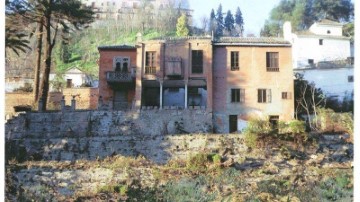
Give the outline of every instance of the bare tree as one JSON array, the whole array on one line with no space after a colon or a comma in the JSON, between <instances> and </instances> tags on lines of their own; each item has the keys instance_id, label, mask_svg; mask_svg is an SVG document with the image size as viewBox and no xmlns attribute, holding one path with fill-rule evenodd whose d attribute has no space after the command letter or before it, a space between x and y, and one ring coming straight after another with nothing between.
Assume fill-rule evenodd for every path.
<instances>
[{"instance_id":1,"label":"bare tree","mask_svg":"<svg viewBox=\"0 0 360 202\"><path fill-rule=\"evenodd\" d=\"M206 32L209 25L209 18L205 15L201 17L200 20L201 26L200 24L202 31L203 29L203 33L207 33Z\"/></svg>"}]
</instances>

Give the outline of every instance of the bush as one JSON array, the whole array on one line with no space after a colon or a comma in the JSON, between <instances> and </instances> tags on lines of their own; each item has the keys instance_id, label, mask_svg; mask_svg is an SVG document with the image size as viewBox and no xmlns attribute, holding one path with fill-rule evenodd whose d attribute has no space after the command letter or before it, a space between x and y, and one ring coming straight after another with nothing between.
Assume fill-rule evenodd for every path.
<instances>
[{"instance_id":1,"label":"bush","mask_svg":"<svg viewBox=\"0 0 360 202\"><path fill-rule=\"evenodd\" d=\"M300 134L305 132L306 128L305 122L303 121L295 120L291 120L293 121L285 122L279 122L279 133L282 134L287 133L296 134Z\"/></svg>"},{"instance_id":2,"label":"bush","mask_svg":"<svg viewBox=\"0 0 360 202\"><path fill-rule=\"evenodd\" d=\"M206 170L207 165L208 161L208 154L203 153L199 153L192 157L187 161L186 167L191 171L198 171L202 172L202 171Z\"/></svg>"},{"instance_id":3,"label":"bush","mask_svg":"<svg viewBox=\"0 0 360 202\"><path fill-rule=\"evenodd\" d=\"M164 190L163 196L164 201L199 201L201 202L214 201L216 197L215 193L208 194L203 189L207 186L207 182L205 178L201 176L194 179L188 178L183 178L178 181L174 181L170 182L165 185Z\"/></svg>"},{"instance_id":4,"label":"bush","mask_svg":"<svg viewBox=\"0 0 360 202\"><path fill-rule=\"evenodd\" d=\"M257 146L257 141L258 143L259 136L263 135L267 135L271 133L273 130L273 129L269 121L267 120L262 119L258 118L251 118L248 122L247 127L244 129L243 134L245 135L244 140L247 147L253 148Z\"/></svg>"},{"instance_id":5,"label":"bush","mask_svg":"<svg viewBox=\"0 0 360 202\"><path fill-rule=\"evenodd\" d=\"M336 113L331 109L319 108L318 111L318 116L317 121L318 129L322 132L346 132L350 134L351 135L353 135L353 130L354 126L353 119L353 115L350 113Z\"/></svg>"},{"instance_id":6,"label":"bush","mask_svg":"<svg viewBox=\"0 0 360 202\"><path fill-rule=\"evenodd\" d=\"M245 136L244 137L244 141L246 146L250 148L255 148L257 144L258 135L255 133L254 133L247 129L246 128L243 132Z\"/></svg>"}]
</instances>

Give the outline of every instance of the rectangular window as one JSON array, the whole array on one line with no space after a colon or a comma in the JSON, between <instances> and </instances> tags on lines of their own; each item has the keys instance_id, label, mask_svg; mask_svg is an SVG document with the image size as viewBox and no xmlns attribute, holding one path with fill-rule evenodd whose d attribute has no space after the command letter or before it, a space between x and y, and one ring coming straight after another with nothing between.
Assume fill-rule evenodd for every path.
<instances>
[{"instance_id":1,"label":"rectangular window","mask_svg":"<svg viewBox=\"0 0 360 202\"><path fill-rule=\"evenodd\" d=\"M310 65L314 65L314 59L308 59L308 64Z\"/></svg>"},{"instance_id":2,"label":"rectangular window","mask_svg":"<svg viewBox=\"0 0 360 202\"><path fill-rule=\"evenodd\" d=\"M289 92L282 92L282 99L291 99L291 93Z\"/></svg>"},{"instance_id":3,"label":"rectangular window","mask_svg":"<svg viewBox=\"0 0 360 202\"><path fill-rule=\"evenodd\" d=\"M195 74L202 74L203 72L203 51L201 50L193 50L192 53L192 73Z\"/></svg>"},{"instance_id":4,"label":"rectangular window","mask_svg":"<svg viewBox=\"0 0 360 202\"><path fill-rule=\"evenodd\" d=\"M279 71L279 53L277 52L266 52L266 65L267 71L270 71L275 72Z\"/></svg>"},{"instance_id":5,"label":"rectangular window","mask_svg":"<svg viewBox=\"0 0 360 202\"><path fill-rule=\"evenodd\" d=\"M271 89L258 89L258 103L271 103Z\"/></svg>"},{"instance_id":6,"label":"rectangular window","mask_svg":"<svg viewBox=\"0 0 360 202\"><path fill-rule=\"evenodd\" d=\"M237 51L231 51L231 71L234 71L239 70L239 52Z\"/></svg>"},{"instance_id":7,"label":"rectangular window","mask_svg":"<svg viewBox=\"0 0 360 202\"><path fill-rule=\"evenodd\" d=\"M231 102L234 103L244 103L245 101L245 89L231 89Z\"/></svg>"},{"instance_id":8,"label":"rectangular window","mask_svg":"<svg viewBox=\"0 0 360 202\"><path fill-rule=\"evenodd\" d=\"M352 75L350 76L348 76L348 82L354 82L354 79Z\"/></svg>"},{"instance_id":9,"label":"rectangular window","mask_svg":"<svg viewBox=\"0 0 360 202\"><path fill-rule=\"evenodd\" d=\"M156 52L154 51L147 51L146 53L145 70L145 74L156 74L155 58Z\"/></svg>"},{"instance_id":10,"label":"rectangular window","mask_svg":"<svg viewBox=\"0 0 360 202\"><path fill-rule=\"evenodd\" d=\"M319 39L319 45L323 45L323 39Z\"/></svg>"}]
</instances>

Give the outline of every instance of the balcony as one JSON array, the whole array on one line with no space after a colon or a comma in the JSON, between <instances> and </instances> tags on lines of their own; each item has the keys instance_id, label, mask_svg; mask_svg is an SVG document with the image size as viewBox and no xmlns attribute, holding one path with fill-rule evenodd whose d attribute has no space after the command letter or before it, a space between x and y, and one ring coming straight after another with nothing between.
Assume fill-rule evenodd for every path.
<instances>
[{"instance_id":1,"label":"balcony","mask_svg":"<svg viewBox=\"0 0 360 202\"><path fill-rule=\"evenodd\" d=\"M182 77L181 59L180 57L168 57L170 58L166 58L165 63L165 72L166 76L171 78L172 77L177 78Z\"/></svg>"},{"instance_id":2,"label":"balcony","mask_svg":"<svg viewBox=\"0 0 360 202\"><path fill-rule=\"evenodd\" d=\"M107 82L116 82L123 83L132 82L134 77L133 74L126 72L109 71L107 73L106 71L106 76Z\"/></svg>"}]
</instances>

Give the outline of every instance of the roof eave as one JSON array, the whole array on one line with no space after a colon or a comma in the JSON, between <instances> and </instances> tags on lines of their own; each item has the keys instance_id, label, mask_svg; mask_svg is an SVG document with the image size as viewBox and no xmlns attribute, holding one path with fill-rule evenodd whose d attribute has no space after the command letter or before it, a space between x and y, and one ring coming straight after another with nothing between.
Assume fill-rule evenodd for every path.
<instances>
[{"instance_id":1,"label":"roof eave","mask_svg":"<svg viewBox=\"0 0 360 202\"><path fill-rule=\"evenodd\" d=\"M272 44L268 43L244 43L228 42L219 42L221 43L215 42L214 45L217 46L256 46L267 47L271 46L278 47L290 47L293 45L289 44L285 44L273 43Z\"/></svg>"}]
</instances>

